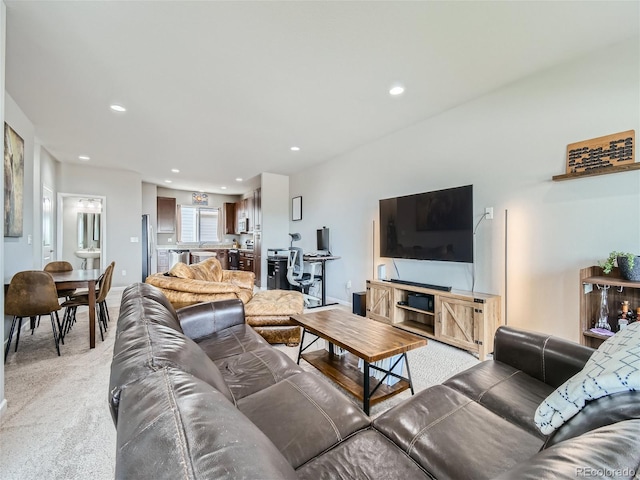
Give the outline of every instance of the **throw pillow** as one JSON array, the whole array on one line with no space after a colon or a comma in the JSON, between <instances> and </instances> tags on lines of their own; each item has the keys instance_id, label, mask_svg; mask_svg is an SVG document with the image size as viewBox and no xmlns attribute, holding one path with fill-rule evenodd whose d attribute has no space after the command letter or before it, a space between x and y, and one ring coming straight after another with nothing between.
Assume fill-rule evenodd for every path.
<instances>
[{"instance_id":1,"label":"throw pillow","mask_svg":"<svg viewBox=\"0 0 640 480\"><path fill-rule=\"evenodd\" d=\"M218 282L222 281L222 270L220 262L216 258L212 257L202 262L195 264L190 267L193 272L195 279L213 282Z\"/></svg>"},{"instance_id":2,"label":"throw pillow","mask_svg":"<svg viewBox=\"0 0 640 480\"><path fill-rule=\"evenodd\" d=\"M178 262L173 266L169 272L169 275L177 278L190 279L194 279L194 274L189 266L182 262Z\"/></svg>"},{"instance_id":3,"label":"throw pillow","mask_svg":"<svg viewBox=\"0 0 640 480\"><path fill-rule=\"evenodd\" d=\"M552 433L580 411L585 405L589 401L619 392L640 390L640 322L635 322L630 325L605 341L592 355L580 372L575 375L549 395L536 410L534 419L537 426L542 433L547 435Z\"/></svg>"}]
</instances>

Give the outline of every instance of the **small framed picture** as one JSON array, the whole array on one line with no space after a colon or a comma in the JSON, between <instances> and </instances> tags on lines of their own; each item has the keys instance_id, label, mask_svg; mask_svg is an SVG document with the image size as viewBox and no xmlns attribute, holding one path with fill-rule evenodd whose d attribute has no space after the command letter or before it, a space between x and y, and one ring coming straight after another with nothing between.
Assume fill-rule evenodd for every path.
<instances>
[{"instance_id":1,"label":"small framed picture","mask_svg":"<svg viewBox=\"0 0 640 480\"><path fill-rule=\"evenodd\" d=\"M297 221L302 220L302 196L292 197L292 221Z\"/></svg>"}]
</instances>

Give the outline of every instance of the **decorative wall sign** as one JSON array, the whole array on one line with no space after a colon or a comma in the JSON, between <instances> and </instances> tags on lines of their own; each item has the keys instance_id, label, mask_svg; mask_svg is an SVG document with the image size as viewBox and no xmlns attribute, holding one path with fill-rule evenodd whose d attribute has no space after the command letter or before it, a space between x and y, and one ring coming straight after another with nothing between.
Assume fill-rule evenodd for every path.
<instances>
[{"instance_id":1,"label":"decorative wall sign","mask_svg":"<svg viewBox=\"0 0 640 480\"><path fill-rule=\"evenodd\" d=\"M623 132L609 135L567 145L566 173L573 173L586 172L634 163L635 161L635 130L631 130Z\"/></svg>"},{"instance_id":2,"label":"decorative wall sign","mask_svg":"<svg viewBox=\"0 0 640 480\"><path fill-rule=\"evenodd\" d=\"M23 202L24 180L24 140L5 122L4 127L4 228L4 237L21 237L23 233Z\"/></svg>"},{"instance_id":3,"label":"decorative wall sign","mask_svg":"<svg viewBox=\"0 0 640 480\"><path fill-rule=\"evenodd\" d=\"M293 197L292 200L292 221L298 221L302 219L302 198L303 197L299 196L297 197Z\"/></svg>"},{"instance_id":4,"label":"decorative wall sign","mask_svg":"<svg viewBox=\"0 0 640 480\"><path fill-rule=\"evenodd\" d=\"M208 205L208 194L204 193L198 193L194 192L193 194L192 192L192 204L195 205Z\"/></svg>"}]
</instances>

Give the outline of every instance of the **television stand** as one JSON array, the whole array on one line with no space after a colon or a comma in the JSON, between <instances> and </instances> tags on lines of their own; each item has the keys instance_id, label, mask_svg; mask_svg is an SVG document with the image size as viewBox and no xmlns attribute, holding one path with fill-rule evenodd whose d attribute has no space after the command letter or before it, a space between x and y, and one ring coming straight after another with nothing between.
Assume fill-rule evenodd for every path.
<instances>
[{"instance_id":1,"label":"television stand","mask_svg":"<svg viewBox=\"0 0 640 480\"><path fill-rule=\"evenodd\" d=\"M493 340L496 329L503 324L501 312L501 300L499 296L475 292L442 290L442 288L430 288L392 281L368 280L366 294L366 313L367 317L434 340L466 350L477 355L483 361L487 354L493 352ZM417 293L433 297L433 302L429 302L422 308L416 308L409 305L409 295Z\"/></svg>"},{"instance_id":2,"label":"television stand","mask_svg":"<svg viewBox=\"0 0 640 480\"><path fill-rule=\"evenodd\" d=\"M390 279L387 281L394 283L412 286L425 288L435 290L450 292L452 288L451 286L443 286L431 284L417 282L405 280L397 279Z\"/></svg>"}]
</instances>

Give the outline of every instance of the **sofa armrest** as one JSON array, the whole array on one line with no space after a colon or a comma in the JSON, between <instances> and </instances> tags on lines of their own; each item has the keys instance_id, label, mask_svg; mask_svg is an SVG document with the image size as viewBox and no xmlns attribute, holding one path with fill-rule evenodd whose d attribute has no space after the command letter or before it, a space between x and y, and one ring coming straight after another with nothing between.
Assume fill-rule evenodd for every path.
<instances>
[{"instance_id":1,"label":"sofa armrest","mask_svg":"<svg viewBox=\"0 0 640 480\"><path fill-rule=\"evenodd\" d=\"M244 305L240 299L231 299L197 304L178 309L176 312L182 329L184 334L196 342L200 339L204 338L229 327L245 323Z\"/></svg>"},{"instance_id":2,"label":"sofa armrest","mask_svg":"<svg viewBox=\"0 0 640 480\"><path fill-rule=\"evenodd\" d=\"M559 386L582 369L594 350L590 348L571 341L545 334L503 326L496 330L494 348L494 360L507 364L555 388Z\"/></svg>"}]
</instances>

